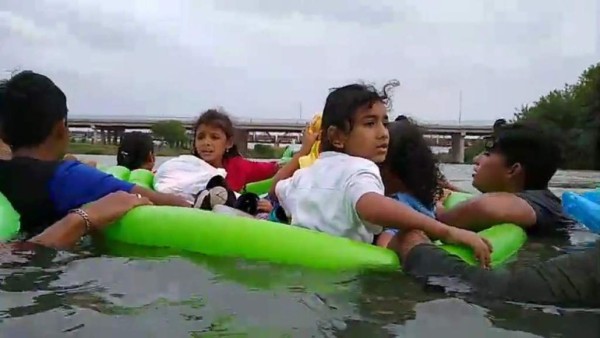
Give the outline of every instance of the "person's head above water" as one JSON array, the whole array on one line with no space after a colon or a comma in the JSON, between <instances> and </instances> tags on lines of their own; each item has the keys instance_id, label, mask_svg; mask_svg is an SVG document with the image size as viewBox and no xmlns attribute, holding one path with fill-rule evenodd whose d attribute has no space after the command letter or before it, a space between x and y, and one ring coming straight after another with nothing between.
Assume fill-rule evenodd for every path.
<instances>
[{"instance_id":1,"label":"person's head above water","mask_svg":"<svg viewBox=\"0 0 600 338\"><path fill-rule=\"evenodd\" d=\"M417 125L406 120L402 120L388 124L390 138L388 152L385 161L380 165L382 177L387 195L399 192L405 192L410 194L426 206L432 206L436 195L442 192L439 182L440 172L438 166L438 162Z\"/></svg>"},{"instance_id":2,"label":"person's head above water","mask_svg":"<svg viewBox=\"0 0 600 338\"><path fill-rule=\"evenodd\" d=\"M396 117L394 121L398 122L401 121L407 121L409 120L407 116L403 115L400 115Z\"/></svg>"},{"instance_id":3,"label":"person's head above water","mask_svg":"<svg viewBox=\"0 0 600 338\"><path fill-rule=\"evenodd\" d=\"M56 160L61 158L66 151L69 141L69 131L67 127L67 102L65 94L46 76L29 71L23 71L13 76L7 81L0 84L0 136L11 148L14 155L18 156L20 152L28 152L37 157L49 160Z\"/></svg>"},{"instance_id":4,"label":"person's head above water","mask_svg":"<svg viewBox=\"0 0 600 338\"><path fill-rule=\"evenodd\" d=\"M560 141L558 136L541 129L537 125L516 123L517 124L507 124L498 129L496 136L487 140L485 151L476 160L473 176L473 186L482 192L518 192L524 190L535 190L546 189L550 180L557 170L562 158L561 153Z\"/></svg>"},{"instance_id":5,"label":"person's head above water","mask_svg":"<svg viewBox=\"0 0 600 338\"><path fill-rule=\"evenodd\" d=\"M117 165L124 166L131 170L140 169L152 170L155 164L154 147L153 139L151 135L147 133L137 132L128 132L123 135L118 149L117 158Z\"/></svg>"},{"instance_id":6,"label":"person's head above water","mask_svg":"<svg viewBox=\"0 0 600 338\"><path fill-rule=\"evenodd\" d=\"M240 155L236 145L234 143L234 136L235 132L233 124L228 115L215 109L210 109L201 114L194 126L194 143L193 154L215 167L219 168L223 166L223 160Z\"/></svg>"},{"instance_id":7,"label":"person's head above water","mask_svg":"<svg viewBox=\"0 0 600 338\"><path fill-rule=\"evenodd\" d=\"M505 119L501 118L496 120L493 125L493 133L494 135L497 134L500 129L507 124L507 121Z\"/></svg>"},{"instance_id":8,"label":"person's head above water","mask_svg":"<svg viewBox=\"0 0 600 338\"><path fill-rule=\"evenodd\" d=\"M351 84L334 90L327 96L322 118L321 151L336 151L371 160L376 163L380 163L385 159L389 138L386 126L388 120L387 107L389 100L389 93L392 88L398 85L397 82L391 82L385 85L381 93L377 91L374 87L361 84Z\"/></svg>"}]
</instances>

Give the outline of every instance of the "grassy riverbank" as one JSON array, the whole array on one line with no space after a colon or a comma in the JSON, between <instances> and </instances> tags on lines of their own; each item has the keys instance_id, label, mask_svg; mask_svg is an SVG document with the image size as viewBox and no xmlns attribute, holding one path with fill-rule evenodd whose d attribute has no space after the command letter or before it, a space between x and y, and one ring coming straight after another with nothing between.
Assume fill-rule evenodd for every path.
<instances>
[{"instance_id":1,"label":"grassy riverbank","mask_svg":"<svg viewBox=\"0 0 600 338\"><path fill-rule=\"evenodd\" d=\"M80 143L72 142L69 146L68 153L76 154L95 155L115 155L116 157L118 147L115 145L93 144L87 143ZM249 149L246 155L251 158L266 159L280 158L285 150L285 147L275 147L267 145L256 145L254 149ZM184 154L190 154L190 149L176 148L162 147L156 149L156 156L176 156Z\"/></svg>"}]
</instances>

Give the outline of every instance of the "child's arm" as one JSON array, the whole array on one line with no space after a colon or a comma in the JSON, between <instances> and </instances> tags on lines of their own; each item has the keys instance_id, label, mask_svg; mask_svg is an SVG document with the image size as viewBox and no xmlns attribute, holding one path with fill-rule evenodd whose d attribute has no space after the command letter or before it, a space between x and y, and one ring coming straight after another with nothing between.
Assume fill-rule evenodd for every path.
<instances>
[{"instance_id":1,"label":"child's arm","mask_svg":"<svg viewBox=\"0 0 600 338\"><path fill-rule=\"evenodd\" d=\"M318 133L313 133L307 128L304 132L303 137L302 146L300 150L293 156L289 163L284 166L277 172L273 178L273 183L270 189L269 194L271 196L275 196L275 189L277 182L283 180L292 176L294 172L300 168L299 159L303 156L309 155L313 145L316 141L318 137Z\"/></svg>"},{"instance_id":2,"label":"child's arm","mask_svg":"<svg viewBox=\"0 0 600 338\"><path fill-rule=\"evenodd\" d=\"M153 204L158 205L173 206L188 207L192 206L185 199L177 195L157 192L140 186L136 185L131 189L131 193L140 195L149 199Z\"/></svg>"},{"instance_id":3,"label":"child's arm","mask_svg":"<svg viewBox=\"0 0 600 338\"><path fill-rule=\"evenodd\" d=\"M360 218L368 222L379 226L396 228L404 230L421 230L432 236L442 239L446 242L466 245L472 248L476 256L483 266L489 266L491 249L489 242L473 232L449 226L420 213L405 205L383 195L383 185L375 167L359 172L351 178L345 192Z\"/></svg>"},{"instance_id":4,"label":"child's arm","mask_svg":"<svg viewBox=\"0 0 600 338\"><path fill-rule=\"evenodd\" d=\"M186 206L191 206L184 199L178 196L156 192L119 179L79 162L72 162L68 161L61 163L57 169L54 176L49 185L50 194L56 209L59 214L64 214L73 209L97 200L113 192L122 191L135 194L139 194L147 198L153 203L159 205Z\"/></svg>"},{"instance_id":5,"label":"child's arm","mask_svg":"<svg viewBox=\"0 0 600 338\"><path fill-rule=\"evenodd\" d=\"M275 162L260 162L244 159L242 160L246 162L244 166L246 169L246 177L247 183L255 182L265 180L274 176L278 169L278 164Z\"/></svg>"},{"instance_id":6,"label":"child's arm","mask_svg":"<svg viewBox=\"0 0 600 338\"><path fill-rule=\"evenodd\" d=\"M507 193L487 193L464 202L451 209L442 211L437 214L437 218L442 222L460 228L478 230L484 229L495 224L504 223L513 223L525 228L535 225L537 218L535 211L525 200L513 194Z\"/></svg>"},{"instance_id":7,"label":"child's arm","mask_svg":"<svg viewBox=\"0 0 600 338\"><path fill-rule=\"evenodd\" d=\"M433 237L442 239L448 237L452 228L423 214L417 212L410 207L377 193L366 193L356 202L356 211L361 218L367 222L385 227L396 228L402 230L421 230Z\"/></svg>"},{"instance_id":8,"label":"child's arm","mask_svg":"<svg viewBox=\"0 0 600 338\"><path fill-rule=\"evenodd\" d=\"M421 230L432 236L439 238L449 243L463 244L471 247L482 266L489 266L490 262L491 246L487 240L470 231L448 226L434 219L420 213L401 203L377 193L369 192L360 197L356 204L356 210L360 218L371 223L386 227L390 227L405 230Z\"/></svg>"},{"instance_id":9,"label":"child's arm","mask_svg":"<svg viewBox=\"0 0 600 338\"><path fill-rule=\"evenodd\" d=\"M459 188L453 184L444 177L445 178L443 178L439 180L439 184L442 188L447 189L452 191L461 192L467 192Z\"/></svg>"}]
</instances>

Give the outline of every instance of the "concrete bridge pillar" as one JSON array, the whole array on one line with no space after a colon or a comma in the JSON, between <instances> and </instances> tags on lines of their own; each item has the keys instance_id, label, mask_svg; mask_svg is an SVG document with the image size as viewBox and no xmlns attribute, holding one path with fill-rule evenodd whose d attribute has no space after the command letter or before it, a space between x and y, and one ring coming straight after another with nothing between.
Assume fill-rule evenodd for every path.
<instances>
[{"instance_id":1,"label":"concrete bridge pillar","mask_svg":"<svg viewBox=\"0 0 600 338\"><path fill-rule=\"evenodd\" d=\"M245 156L247 154L248 148L248 139L249 133L247 130L241 129L237 129L236 127L234 138L234 143L237 147L240 153Z\"/></svg>"},{"instance_id":2,"label":"concrete bridge pillar","mask_svg":"<svg viewBox=\"0 0 600 338\"><path fill-rule=\"evenodd\" d=\"M119 134L117 129L113 129L112 132L112 144L114 145L118 145L119 138Z\"/></svg>"},{"instance_id":3,"label":"concrete bridge pillar","mask_svg":"<svg viewBox=\"0 0 600 338\"><path fill-rule=\"evenodd\" d=\"M95 144L97 137L97 130L94 125L93 127L92 125L92 130L91 143L94 144Z\"/></svg>"},{"instance_id":4,"label":"concrete bridge pillar","mask_svg":"<svg viewBox=\"0 0 600 338\"><path fill-rule=\"evenodd\" d=\"M105 128L101 128L100 131L101 137L101 141L103 145L106 145L107 143L106 130Z\"/></svg>"},{"instance_id":5,"label":"concrete bridge pillar","mask_svg":"<svg viewBox=\"0 0 600 338\"><path fill-rule=\"evenodd\" d=\"M451 136L451 151L452 159L454 163L464 163L465 153L465 132L453 134Z\"/></svg>"}]
</instances>

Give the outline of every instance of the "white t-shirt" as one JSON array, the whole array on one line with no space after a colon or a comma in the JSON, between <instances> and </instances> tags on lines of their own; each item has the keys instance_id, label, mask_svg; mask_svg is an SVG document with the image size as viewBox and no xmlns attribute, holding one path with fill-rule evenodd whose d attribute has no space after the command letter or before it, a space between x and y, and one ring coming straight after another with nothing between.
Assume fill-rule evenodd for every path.
<instances>
[{"instance_id":1,"label":"white t-shirt","mask_svg":"<svg viewBox=\"0 0 600 338\"><path fill-rule=\"evenodd\" d=\"M378 167L370 160L337 152L322 152L316 162L309 167L297 170L292 177L278 182L275 191L281 205L291 217L291 224L363 242L372 243L374 234L381 233L382 227L367 223L360 218L356 211L356 204L363 194L372 192L384 195L384 188Z\"/></svg>"},{"instance_id":2,"label":"white t-shirt","mask_svg":"<svg viewBox=\"0 0 600 338\"><path fill-rule=\"evenodd\" d=\"M206 188L206 185L211 178L217 175L225 177L227 173L223 168L215 168L206 162L195 156L189 155L182 155L169 160L159 166L155 174L154 183L154 189L159 192L175 194L184 198L190 203L194 203L194 198L197 193Z\"/></svg>"}]
</instances>

